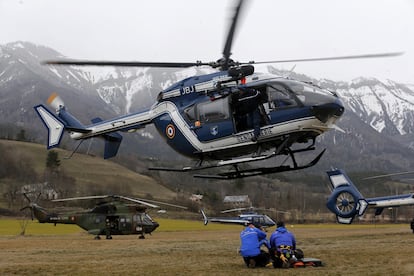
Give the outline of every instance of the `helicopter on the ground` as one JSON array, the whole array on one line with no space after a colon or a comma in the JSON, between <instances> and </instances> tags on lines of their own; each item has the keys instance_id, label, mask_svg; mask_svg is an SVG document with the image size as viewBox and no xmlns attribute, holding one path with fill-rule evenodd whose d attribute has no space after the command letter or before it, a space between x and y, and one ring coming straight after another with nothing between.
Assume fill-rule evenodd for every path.
<instances>
[{"instance_id":1,"label":"helicopter on the ground","mask_svg":"<svg viewBox=\"0 0 414 276\"><path fill-rule=\"evenodd\" d=\"M203 209L200 210L203 218L204 225L206 225L210 222L215 222L228 224L232 224L247 225L248 223L252 223L265 229L275 226L276 222L271 218L267 215L258 213L259 212L253 211L258 208L248 207L250 208L239 208L227 210L222 211L221 213L227 213L231 212L249 210L240 214L236 217L208 217Z\"/></svg>"},{"instance_id":2,"label":"helicopter on the ground","mask_svg":"<svg viewBox=\"0 0 414 276\"><path fill-rule=\"evenodd\" d=\"M340 118L344 111L344 106L337 94L321 88L313 84L273 75L254 73L254 64L382 57L395 56L402 53L391 53L290 60L237 62L230 58L233 38L244 1L240 0L235 8L223 51L223 57L214 62L126 62L104 61L61 60L45 61L52 66L60 65L91 66L131 66L171 68L182 68L200 66L209 66L218 70L217 72L189 77L174 84L160 92L155 103L146 111L130 114L104 121L100 118L92 119L92 124L85 126L68 112L62 99L56 94L52 94L47 102L55 110L56 115L43 105L36 105L35 109L48 130L48 149L58 146L65 130L70 133L71 138L82 141L94 137L102 137L105 141L104 159L116 156L123 137L117 131L130 132L143 128L149 124L154 124L169 146L181 154L196 160L195 164L178 168L174 167L158 167L149 169L168 171L193 171L230 165L231 170L213 175L193 175L196 177L226 179L230 179L303 169L315 165L321 158L325 150L321 151L312 161L299 165L295 158L297 153L315 150L315 141L318 136L331 129L336 128L335 122ZM256 109L260 111L260 119L256 119L256 125L252 126L252 114L242 114L236 102L241 91L254 91L262 95ZM240 168L238 164L265 160L280 155L288 156L285 160L271 165L246 169ZM260 129L255 133L253 128L258 126L260 120ZM292 164L284 164L289 157Z\"/></svg>"},{"instance_id":3,"label":"helicopter on the ground","mask_svg":"<svg viewBox=\"0 0 414 276\"><path fill-rule=\"evenodd\" d=\"M335 169L327 172L333 190L327 201L327 207L331 212L335 214L338 222L344 224L351 224L356 216L361 217L368 208L375 208L375 216L379 215L383 212L384 208L388 208L414 205L414 193L387 196L371 198L365 198L359 191L344 171L339 169ZM412 222L411 227L414 233L414 225ZM370 177L370 179L377 178L383 176L377 176L375 177Z\"/></svg>"},{"instance_id":4,"label":"helicopter on the ground","mask_svg":"<svg viewBox=\"0 0 414 276\"><path fill-rule=\"evenodd\" d=\"M107 239L112 239L112 235L129 235L138 234L140 239L144 239L146 234L151 234L160 225L150 217L146 211L147 207L154 208L158 208L157 205L147 202L148 201L180 208L186 209L186 207L156 201L133 198L119 195L113 195L91 196L51 200L57 202L77 200L90 200L94 199L101 200L91 210L87 210L75 212L50 212L37 204L35 200L33 203L25 193L24 195L30 204L20 210L31 209L32 221L34 217L41 223L65 224L75 224L85 230L90 234L95 235L95 239L100 239L100 235L105 235Z\"/></svg>"}]
</instances>

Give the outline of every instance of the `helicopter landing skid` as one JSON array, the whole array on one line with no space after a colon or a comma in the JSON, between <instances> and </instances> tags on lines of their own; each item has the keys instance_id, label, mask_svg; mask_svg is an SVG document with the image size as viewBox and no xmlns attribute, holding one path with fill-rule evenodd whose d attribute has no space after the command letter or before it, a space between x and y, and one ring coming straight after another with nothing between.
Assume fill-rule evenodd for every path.
<instances>
[{"instance_id":1,"label":"helicopter landing skid","mask_svg":"<svg viewBox=\"0 0 414 276\"><path fill-rule=\"evenodd\" d=\"M226 180L267 174L298 170L313 166L318 163L318 162L324 153L326 149L325 149L315 158L307 164L300 166L297 163L295 157L295 153L314 150L313 145L304 149L292 150L286 146L289 139L285 139L282 144L277 147L275 151L265 155L258 155L254 154L253 156L228 160L223 160L219 161L213 165L201 166L201 161L197 166L191 167L176 168L166 167L150 167L149 170L153 170L175 172L182 172L195 171L226 166L233 166L234 170L214 175L204 175L196 174L192 176L196 178L219 179L226 179ZM242 163L265 160L278 155L283 151L285 154L289 155L293 163L293 166L287 165L283 165L272 167L266 167L250 169L244 169L242 170L237 166Z\"/></svg>"},{"instance_id":2,"label":"helicopter landing skid","mask_svg":"<svg viewBox=\"0 0 414 276\"><path fill-rule=\"evenodd\" d=\"M307 164L300 166L298 166L294 158L293 153L291 155L293 162L293 166L285 165L278 166L272 167L267 167L248 169L240 170L237 166L237 164L234 165L234 170L229 172L219 173L215 175L193 175L193 177L198 178L213 179L228 180L248 177L261 175L268 174L284 172L298 170L306 168L313 166L318 163L318 162L324 153L326 149L324 149L317 157Z\"/></svg>"},{"instance_id":3,"label":"helicopter landing skid","mask_svg":"<svg viewBox=\"0 0 414 276\"><path fill-rule=\"evenodd\" d=\"M200 166L190 167L191 166L181 168L159 167L150 167L149 170L163 171L180 172L196 171L201 170L220 167L225 166L231 165L235 165L248 162L260 161L268 159L277 155L279 153L276 151L269 154L265 155L254 156L228 160L223 160L219 161L213 165L204 166Z\"/></svg>"},{"instance_id":4,"label":"helicopter landing skid","mask_svg":"<svg viewBox=\"0 0 414 276\"><path fill-rule=\"evenodd\" d=\"M221 160L216 163L212 165L203 166L201 165L202 161L199 161L196 166L192 167L190 166L181 168L159 167L150 167L149 170L165 171L180 172L184 172L201 170L220 167L225 166L233 165L233 166L237 167L237 165L242 163L260 161L268 159L277 155L285 148L288 141L286 138L282 143L282 144L277 147L276 150L266 155L261 155L260 150L254 154L250 157L246 157L233 159L229 160ZM293 155L291 150L289 152L294 160Z\"/></svg>"}]
</instances>

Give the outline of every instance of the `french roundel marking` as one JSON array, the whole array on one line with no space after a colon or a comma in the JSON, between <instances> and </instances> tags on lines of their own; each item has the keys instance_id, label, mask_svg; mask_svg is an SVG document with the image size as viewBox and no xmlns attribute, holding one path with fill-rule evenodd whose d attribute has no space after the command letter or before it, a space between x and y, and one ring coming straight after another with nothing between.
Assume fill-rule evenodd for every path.
<instances>
[{"instance_id":1,"label":"french roundel marking","mask_svg":"<svg viewBox=\"0 0 414 276\"><path fill-rule=\"evenodd\" d=\"M168 124L170 125L167 125L166 130L166 134L169 139L173 139L175 135L175 128L172 124Z\"/></svg>"}]
</instances>

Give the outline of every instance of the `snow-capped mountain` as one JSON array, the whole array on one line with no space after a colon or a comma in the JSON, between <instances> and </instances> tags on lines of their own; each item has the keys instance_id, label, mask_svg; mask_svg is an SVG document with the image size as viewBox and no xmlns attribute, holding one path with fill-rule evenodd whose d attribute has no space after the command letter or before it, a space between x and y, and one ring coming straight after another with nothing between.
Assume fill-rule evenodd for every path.
<instances>
[{"instance_id":1,"label":"snow-capped mountain","mask_svg":"<svg viewBox=\"0 0 414 276\"><path fill-rule=\"evenodd\" d=\"M180 80L192 75L212 72L212 69L208 68L199 69L197 68L189 68L180 70L170 69L148 68L106 68L105 74L98 68L86 68L94 76L95 82L95 89L103 100L115 110L118 114L122 114L148 108L153 104L159 92Z\"/></svg>"},{"instance_id":2,"label":"snow-capped mountain","mask_svg":"<svg viewBox=\"0 0 414 276\"><path fill-rule=\"evenodd\" d=\"M414 92L404 85L389 80L382 82L376 79L365 79L361 78L354 81L346 87L340 87L337 91L347 104L347 108L351 110L376 130L381 133L385 133L391 135L402 135L414 133L413 114L414 116Z\"/></svg>"},{"instance_id":3,"label":"snow-capped mountain","mask_svg":"<svg viewBox=\"0 0 414 276\"><path fill-rule=\"evenodd\" d=\"M49 48L26 42L16 42L0 46L0 135L4 135L2 126L11 124L25 129L37 141L44 141L44 128L34 114L33 106L44 102L52 92L59 92L69 109L85 124L97 116L103 119L148 108L154 103L159 92L179 80L193 75L211 72L210 68L165 69L153 68L116 68L108 67L44 66L41 61L66 58L57 52ZM290 77L312 82L339 94L346 106L345 114L338 124L346 133L332 131L322 136L319 142L326 147L330 153L325 155L321 166L325 169L331 166L354 166L358 169L409 169L414 161L413 149L414 123L414 85L405 85L388 80L384 82L375 79L361 78L348 83L325 80L315 80L301 74L289 72ZM121 147L128 148L128 142L136 143L132 146L137 155L144 153L154 156L164 153L169 148L161 140L151 139L158 135L145 133L138 139L126 137ZM151 152L150 147L140 147L146 140L156 144ZM280 75L288 74L269 66L268 71Z\"/></svg>"}]
</instances>

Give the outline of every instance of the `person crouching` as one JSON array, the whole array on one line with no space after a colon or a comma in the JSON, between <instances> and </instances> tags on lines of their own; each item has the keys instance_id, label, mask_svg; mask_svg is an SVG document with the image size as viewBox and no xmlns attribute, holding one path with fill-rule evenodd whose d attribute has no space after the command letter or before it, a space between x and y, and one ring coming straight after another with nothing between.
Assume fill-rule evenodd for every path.
<instances>
[{"instance_id":1,"label":"person crouching","mask_svg":"<svg viewBox=\"0 0 414 276\"><path fill-rule=\"evenodd\" d=\"M294 235L285 228L284 222L278 221L276 230L272 234L270 238L270 254L273 261L273 266L276 268L287 268L291 267L293 263L297 260L295 256L296 244L296 240Z\"/></svg>"},{"instance_id":2,"label":"person crouching","mask_svg":"<svg viewBox=\"0 0 414 276\"><path fill-rule=\"evenodd\" d=\"M269 263L270 257L269 253L261 249L261 245L265 245L268 250L269 244L266 238L266 233L258 228L252 223L248 223L247 227L240 233L240 238L241 242L240 253L243 258L245 263L247 267L251 268L258 267L265 267Z\"/></svg>"}]
</instances>

